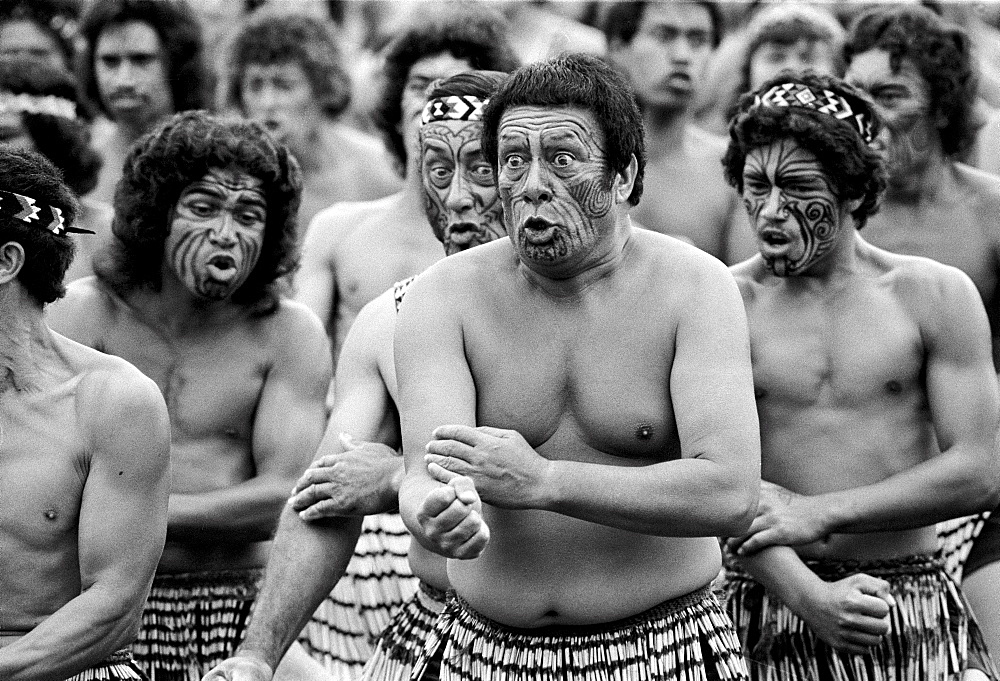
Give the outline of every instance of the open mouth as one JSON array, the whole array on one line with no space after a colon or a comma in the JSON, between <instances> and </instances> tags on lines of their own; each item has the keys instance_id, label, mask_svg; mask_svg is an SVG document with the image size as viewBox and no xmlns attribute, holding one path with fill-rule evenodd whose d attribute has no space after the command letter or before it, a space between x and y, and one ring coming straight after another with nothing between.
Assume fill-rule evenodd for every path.
<instances>
[{"instance_id":1,"label":"open mouth","mask_svg":"<svg viewBox=\"0 0 1000 681\"><path fill-rule=\"evenodd\" d=\"M446 241L453 245L466 248L479 243L480 229L475 223L467 222L449 224L446 231Z\"/></svg>"},{"instance_id":2,"label":"open mouth","mask_svg":"<svg viewBox=\"0 0 1000 681\"><path fill-rule=\"evenodd\" d=\"M216 254L209 259L207 263L207 268L211 278L223 282L227 282L233 279L237 273L236 261L231 255L225 254Z\"/></svg>"},{"instance_id":3,"label":"open mouth","mask_svg":"<svg viewBox=\"0 0 1000 681\"><path fill-rule=\"evenodd\" d=\"M790 237L782 231L771 229L766 229L761 231L759 237L761 241L770 246L775 247L779 247L787 245L792 241Z\"/></svg>"},{"instance_id":4,"label":"open mouth","mask_svg":"<svg viewBox=\"0 0 1000 681\"><path fill-rule=\"evenodd\" d=\"M682 90L689 90L692 86L692 80L689 74L682 72L674 72L669 75L664 83L670 88Z\"/></svg>"},{"instance_id":5,"label":"open mouth","mask_svg":"<svg viewBox=\"0 0 1000 681\"><path fill-rule=\"evenodd\" d=\"M525 219L522 223L522 232L526 240L532 244L542 244L551 241L554 237L557 226L553 223L541 217L534 216Z\"/></svg>"}]
</instances>

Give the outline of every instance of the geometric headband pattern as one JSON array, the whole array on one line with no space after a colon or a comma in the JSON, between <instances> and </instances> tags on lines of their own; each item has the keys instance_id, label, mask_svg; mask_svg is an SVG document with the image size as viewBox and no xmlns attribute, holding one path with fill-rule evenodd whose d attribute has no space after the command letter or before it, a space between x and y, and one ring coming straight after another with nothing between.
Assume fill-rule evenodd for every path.
<instances>
[{"instance_id":1,"label":"geometric headband pattern","mask_svg":"<svg viewBox=\"0 0 1000 681\"><path fill-rule=\"evenodd\" d=\"M76 118L76 104L70 100L53 95L39 95L3 93L0 97L0 113L18 113L41 114L59 117L72 120Z\"/></svg>"},{"instance_id":2,"label":"geometric headband pattern","mask_svg":"<svg viewBox=\"0 0 1000 681\"><path fill-rule=\"evenodd\" d=\"M846 123L856 130L866 144L870 145L873 140L873 119L868 107L864 101L854 97L849 98L827 89L814 89L802 83L786 83L771 87L766 93L756 95L752 104L743 111L760 106L775 107L792 107L805 108L825 114ZM853 107L850 100L854 101Z\"/></svg>"},{"instance_id":3,"label":"geometric headband pattern","mask_svg":"<svg viewBox=\"0 0 1000 681\"><path fill-rule=\"evenodd\" d=\"M21 194L0 190L0 215L20 220L29 224L36 224L59 236L67 232L95 234L92 230L70 227L66 225L61 209L57 207L38 203L35 199Z\"/></svg>"},{"instance_id":4,"label":"geometric headband pattern","mask_svg":"<svg viewBox=\"0 0 1000 681\"><path fill-rule=\"evenodd\" d=\"M449 120L466 121L478 121L482 119L483 108L489 100L483 100L471 95L453 95L441 98L435 98L428 101L423 110L421 117L421 126L430 122Z\"/></svg>"}]
</instances>

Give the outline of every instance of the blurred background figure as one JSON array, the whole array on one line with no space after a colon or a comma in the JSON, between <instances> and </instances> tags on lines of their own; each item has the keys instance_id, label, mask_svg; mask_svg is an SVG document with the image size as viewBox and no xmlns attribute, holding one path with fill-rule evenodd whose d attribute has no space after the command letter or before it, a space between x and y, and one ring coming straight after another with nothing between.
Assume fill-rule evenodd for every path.
<instances>
[{"instance_id":1,"label":"blurred background figure","mask_svg":"<svg viewBox=\"0 0 1000 681\"><path fill-rule=\"evenodd\" d=\"M522 63L543 60L568 52L581 52L602 56L606 52L604 39L600 30L587 22L596 20L598 9L595 3L570 0L501 0L493 4L500 8L508 21L512 47Z\"/></svg>"},{"instance_id":2,"label":"blurred background figure","mask_svg":"<svg viewBox=\"0 0 1000 681\"><path fill-rule=\"evenodd\" d=\"M351 83L332 32L321 19L301 13L279 12L265 6L250 16L236 36L226 60L227 70L223 84L223 104L260 123L291 150L303 172L303 199L299 214L300 226L304 227L322 209L340 201L364 201L383 197L398 190L401 183L380 141L351 127L338 119L351 100Z\"/></svg>"},{"instance_id":3,"label":"blurred background figure","mask_svg":"<svg viewBox=\"0 0 1000 681\"><path fill-rule=\"evenodd\" d=\"M67 70L72 69L79 39L78 26L80 4L79 0L0 0L0 57L29 57L48 62L52 67Z\"/></svg>"},{"instance_id":4,"label":"blurred background figure","mask_svg":"<svg viewBox=\"0 0 1000 681\"><path fill-rule=\"evenodd\" d=\"M78 64L80 82L88 98L95 103L104 117L94 125L94 146L103 154L104 164L97 186L91 194L95 199L110 203L116 182L121 175L123 160L131 144L165 118L178 111L207 108L210 102L212 78L203 61L201 28L190 8L183 0L93 0L81 21L81 32L87 42Z\"/></svg>"},{"instance_id":5,"label":"blurred background figure","mask_svg":"<svg viewBox=\"0 0 1000 681\"><path fill-rule=\"evenodd\" d=\"M96 186L102 159L90 144L90 126L81 115L83 108L78 101L76 84L70 73L53 66L46 60L0 56L0 145L33 150L45 156L61 171L65 182L79 199ZM76 240L77 252L65 276L66 283L91 274L91 257L109 236L112 213L110 206L88 197L82 201L77 226L96 232L94 236Z\"/></svg>"}]
</instances>

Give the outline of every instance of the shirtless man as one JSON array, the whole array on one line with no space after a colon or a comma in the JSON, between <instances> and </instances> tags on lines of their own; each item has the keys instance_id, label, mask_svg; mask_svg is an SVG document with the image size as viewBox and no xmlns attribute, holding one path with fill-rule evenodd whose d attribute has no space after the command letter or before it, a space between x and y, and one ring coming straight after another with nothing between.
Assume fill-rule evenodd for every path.
<instances>
[{"instance_id":1,"label":"shirtless man","mask_svg":"<svg viewBox=\"0 0 1000 681\"><path fill-rule=\"evenodd\" d=\"M271 671L320 599L333 588L334 601L350 606L367 594L369 598L359 609L371 616L371 594L377 594L381 605L386 595L395 590L399 607L399 567L392 563L408 558L413 572L421 580L420 589L404 604L386 627L386 620L368 623L343 607L325 631L331 656L338 656L331 668L335 679L357 679L365 660L371 657L360 676L372 680L407 679L414 667L424 665L424 642L444 608L444 593L449 587L443 558L410 541L404 527L395 539L396 546L380 547L390 511L398 520L398 489L403 476L398 417L393 342L396 315L411 279L401 282L364 307L347 336L339 362L337 399L317 459L301 479L280 524L253 620L236 655L206 677L206 681L269 681ZM489 163L482 154L480 144L482 106L505 74L474 70L435 83L421 119L421 172L428 217L448 256L504 236L500 204ZM344 568L355 549L361 516L367 514L363 538L343 580ZM395 548L396 555L378 553L379 548ZM354 647L364 659L348 658ZM368 626L352 630L356 620ZM306 629L317 629L315 616Z\"/></svg>"},{"instance_id":2,"label":"shirtless man","mask_svg":"<svg viewBox=\"0 0 1000 681\"><path fill-rule=\"evenodd\" d=\"M445 641L439 650L441 679L534 679L540 666L555 678L573 680L618 673L627 678L680 679L708 671L710 678L745 679L746 671L733 631L708 587L721 566L717 535L746 530L756 503L759 445L744 315L735 283L720 262L688 244L651 231L633 229L627 211L641 196L644 147L640 113L624 79L596 57L572 55L518 69L494 94L484 114L483 149L498 169L498 184L509 237L443 260L412 284L397 321L394 347L406 473L400 492L400 510L412 534L426 548L447 557L447 574L457 593L444 614Z\"/></svg>"},{"instance_id":3,"label":"shirtless man","mask_svg":"<svg viewBox=\"0 0 1000 681\"><path fill-rule=\"evenodd\" d=\"M875 147L881 125L871 101L860 91L830 76L783 74L741 100L725 165L727 179L740 191L758 237L760 254L733 268L748 312L755 385L762 437L762 489L757 515L748 533L728 542L737 555L727 569L728 608L752 663L753 679L791 681L903 679L951 681L970 668L991 668L964 601L937 553L935 522L995 506L1000 490L994 445L1000 423L1000 391L992 368L987 317L971 280L959 270L925 258L893 254L870 245L858 233L875 210L886 183L883 157ZM976 670L962 678L985 678Z\"/></svg>"},{"instance_id":4,"label":"shirtless man","mask_svg":"<svg viewBox=\"0 0 1000 681\"><path fill-rule=\"evenodd\" d=\"M309 226L303 250L302 270L296 276L297 300L307 304L325 322L333 343L334 359L338 356L346 334L361 308L397 282L420 272L442 257L440 244L426 228L417 139L419 117L425 102L425 88L434 80L474 69L509 71L517 64L505 38L501 19L478 10L452 5L446 15L430 11L394 38L385 51L384 84L376 119L392 154L403 171L403 190L378 201L339 204L319 213Z\"/></svg>"},{"instance_id":5,"label":"shirtless man","mask_svg":"<svg viewBox=\"0 0 1000 681\"><path fill-rule=\"evenodd\" d=\"M328 342L317 319L305 307L281 297L281 277L294 269L300 174L293 158L256 123L217 119L203 112L186 112L170 118L130 151L116 198L113 242L96 262L96 276L75 281L64 301L52 310L52 326L88 346L127 359L158 384L170 409L172 477L167 539L134 653L152 678L194 680L233 652L242 635L280 512L293 485L320 443L325 419L323 399L330 377Z\"/></svg>"},{"instance_id":6,"label":"shirtless man","mask_svg":"<svg viewBox=\"0 0 1000 681\"><path fill-rule=\"evenodd\" d=\"M695 97L713 50L719 41L721 29L718 11L712 2L620 2L608 9L605 26L611 62L629 79L642 110L649 157L646 168L646 199L630 213L639 225L652 230L683 238L719 258L724 258L730 221L743 220L736 195L718 174L719 163L725 149L724 140L697 127L692 123Z\"/></svg>"},{"instance_id":7,"label":"shirtless man","mask_svg":"<svg viewBox=\"0 0 1000 681\"><path fill-rule=\"evenodd\" d=\"M845 79L868 92L887 125L889 187L882 208L866 230L866 238L873 244L894 252L925 256L959 268L972 279L985 305L992 329L994 367L1000 367L1000 229L996 217L1000 212L1000 179L955 161L974 144L976 85L974 52L965 32L924 8L896 6L863 14L852 26L845 49L848 65ZM941 536L951 569L969 579L964 585L993 651L1000 648L1000 599L994 586L1000 575L1000 521L987 522L970 553L967 538L979 529L979 524L949 524Z\"/></svg>"},{"instance_id":8,"label":"shirtless man","mask_svg":"<svg viewBox=\"0 0 1000 681\"><path fill-rule=\"evenodd\" d=\"M351 100L351 85L334 38L319 19L305 14L264 7L249 17L232 42L227 61L225 105L263 125L296 156L303 173L303 193L298 222L305 227L320 210L342 201L367 201L381 198L398 190L399 178L395 175L384 148L376 139L352 128L338 119Z\"/></svg>"},{"instance_id":9,"label":"shirtless man","mask_svg":"<svg viewBox=\"0 0 1000 681\"><path fill-rule=\"evenodd\" d=\"M94 146L103 153L104 161L98 185L89 195L95 200L111 204L115 186L122 173L122 165L132 144L166 117L178 111L206 108L210 100L208 92L211 77L202 62L201 30L196 18L184 0L93 0L83 18L80 30L85 46L78 63L79 67L78 79L87 96L105 117L94 122Z\"/></svg>"},{"instance_id":10,"label":"shirtless man","mask_svg":"<svg viewBox=\"0 0 1000 681\"><path fill-rule=\"evenodd\" d=\"M64 294L63 276L75 249L69 236L78 211L77 201L52 164L34 152L4 148L0 150L0 423L0 654L0 677L6 681L89 680L142 680L126 648L133 641L166 532L169 473L169 423L165 404L155 384L126 362L92 350L48 330L42 307ZM21 209L33 204L35 214Z\"/></svg>"}]
</instances>

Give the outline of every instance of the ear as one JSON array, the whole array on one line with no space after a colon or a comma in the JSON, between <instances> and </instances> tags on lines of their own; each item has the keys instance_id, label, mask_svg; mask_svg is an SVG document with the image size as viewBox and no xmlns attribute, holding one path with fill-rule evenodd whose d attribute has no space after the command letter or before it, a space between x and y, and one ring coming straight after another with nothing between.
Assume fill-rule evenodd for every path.
<instances>
[{"instance_id":1,"label":"ear","mask_svg":"<svg viewBox=\"0 0 1000 681\"><path fill-rule=\"evenodd\" d=\"M616 203L620 204L626 202L631 194L634 186L638 171L638 162L636 156L633 154L627 167L624 171L618 174L618 181L614 190Z\"/></svg>"},{"instance_id":2,"label":"ear","mask_svg":"<svg viewBox=\"0 0 1000 681\"><path fill-rule=\"evenodd\" d=\"M24 249L20 243L14 241L10 241L3 244L0 248L0 285L6 284L15 279L24 265L25 259Z\"/></svg>"}]
</instances>

